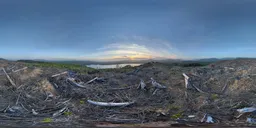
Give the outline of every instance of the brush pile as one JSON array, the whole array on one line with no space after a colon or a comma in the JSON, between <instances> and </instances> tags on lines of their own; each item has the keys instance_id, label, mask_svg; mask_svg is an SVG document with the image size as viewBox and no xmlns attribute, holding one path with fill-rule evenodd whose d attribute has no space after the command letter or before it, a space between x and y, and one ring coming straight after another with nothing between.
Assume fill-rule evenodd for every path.
<instances>
[{"instance_id":1,"label":"brush pile","mask_svg":"<svg viewBox=\"0 0 256 128\"><path fill-rule=\"evenodd\" d=\"M238 60L218 62L206 67L185 67L173 66L157 63L149 63L136 67L126 67L118 69L108 70L99 70L86 74L82 74L64 69L32 67L20 62L11 62L1 60L0 81L0 111L1 109L0 119L3 126L51 126L55 127L62 126L68 127L71 126L75 127L84 125L88 126L92 124L99 126L103 126L113 124L146 124L159 121L167 126L190 126L213 125L229 126L236 125L245 126L254 124L245 122L250 119L251 123L254 118L254 112L245 112L241 115L241 109L246 108L254 108L256 97L256 73L255 60L247 59L242 60Z\"/></svg>"}]
</instances>

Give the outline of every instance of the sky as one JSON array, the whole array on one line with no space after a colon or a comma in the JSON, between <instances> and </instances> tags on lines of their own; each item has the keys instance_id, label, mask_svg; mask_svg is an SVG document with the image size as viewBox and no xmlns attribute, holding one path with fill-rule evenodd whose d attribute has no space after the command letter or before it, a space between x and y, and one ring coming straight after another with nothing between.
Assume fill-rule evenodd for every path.
<instances>
[{"instance_id":1,"label":"sky","mask_svg":"<svg viewBox=\"0 0 256 128\"><path fill-rule=\"evenodd\" d=\"M240 57L256 57L256 0L0 0L0 58L15 59L51 59L94 60L102 60L106 61L119 60L160 59L186 59L209 58Z\"/></svg>"}]
</instances>

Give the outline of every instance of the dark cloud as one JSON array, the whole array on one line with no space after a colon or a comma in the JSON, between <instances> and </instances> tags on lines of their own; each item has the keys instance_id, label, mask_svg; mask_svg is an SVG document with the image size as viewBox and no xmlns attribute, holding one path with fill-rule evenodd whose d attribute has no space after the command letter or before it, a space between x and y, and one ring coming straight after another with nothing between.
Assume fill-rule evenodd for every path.
<instances>
[{"instance_id":1,"label":"dark cloud","mask_svg":"<svg viewBox=\"0 0 256 128\"><path fill-rule=\"evenodd\" d=\"M40 49L45 51L48 49L69 50L81 52L90 52L114 41L110 38L117 35L132 36L136 35L149 38L156 38L169 41L173 47L189 52L195 53L200 50L192 50L195 49L207 49L214 48L217 50L224 45L228 47L240 46L245 43L252 46L255 41L256 25L256 0L72 0L74 1L66 0L0 0L0 31L1 37L0 42L10 42L16 46Z\"/></svg>"}]
</instances>

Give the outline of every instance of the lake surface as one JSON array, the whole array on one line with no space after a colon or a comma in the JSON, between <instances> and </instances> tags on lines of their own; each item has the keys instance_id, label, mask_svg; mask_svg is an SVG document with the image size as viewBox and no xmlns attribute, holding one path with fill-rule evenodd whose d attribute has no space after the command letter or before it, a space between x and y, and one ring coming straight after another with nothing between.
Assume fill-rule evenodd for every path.
<instances>
[{"instance_id":1,"label":"lake surface","mask_svg":"<svg viewBox=\"0 0 256 128\"><path fill-rule=\"evenodd\" d=\"M140 64L119 64L105 65L97 65L93 64L91 65L87 65L87 67L89 67L97 69L103 69L116 68L120 68L124 67L128 65L133 66L131 67L142 65Z\"/></svg>"}]
</instances>

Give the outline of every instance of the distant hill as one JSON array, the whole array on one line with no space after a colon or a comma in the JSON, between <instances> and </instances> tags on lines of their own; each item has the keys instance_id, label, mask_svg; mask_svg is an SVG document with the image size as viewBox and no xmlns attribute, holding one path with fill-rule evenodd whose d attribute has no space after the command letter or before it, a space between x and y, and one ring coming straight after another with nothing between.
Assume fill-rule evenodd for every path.
<instances>
[{"instance_id":1,"label":"distant hill","mask_svg":"<svg viewBox=\"0 0 256 128\"><path fill-rule=\"evenodd\" d=\"M192 61L205 62L214 62L224 60L232 60L237 58L205 58L203 59L194 60Z\"/></svg>"},{"instance_id":2,"label":"distant hill","mask_svg":"<svg viewBox=\"0 0 256 128\"><path fill-rule=\"evenodd\" d=\"M154 62L167 63L194 63L198 62L207 63L215 62L223 60L232 60L237 58L220 58L222 59L214 58L206 58L204 59L187 60L175 59L171 59L155 60L151 59L143 60L132 60L114 61L108 61L110 62L104 61L92 61L84 60L86 61L70 60L44 60L40 59L30 60L17 60L20 62L29 62L27 63L36 62L52 62L56 63L71 64L89 65L94 64L108 65L115 64L126 64L137 63L139 64L151 62L153 61Z\"/></svg>"}]
</instances>

